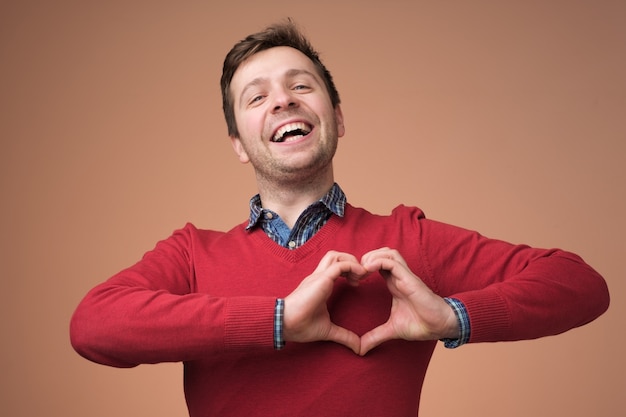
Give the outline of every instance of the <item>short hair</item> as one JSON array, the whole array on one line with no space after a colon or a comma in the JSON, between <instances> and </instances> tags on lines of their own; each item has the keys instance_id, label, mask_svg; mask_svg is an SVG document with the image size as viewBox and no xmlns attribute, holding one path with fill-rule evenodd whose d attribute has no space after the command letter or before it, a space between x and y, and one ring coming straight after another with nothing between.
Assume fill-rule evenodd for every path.
<instances>
[{"instance_id":1,"label":"short hair","mask_svg":"<svg viewBox=\"0 0 626 417\"><path fill-rule=\"evenodd\" d=\"M223 110L227 125L229 136L239 137L239 132L235 120L233 99L230 89L232 79L236 71L242 63L256 53L275 47L284 46L291 47L301 52L312 61L324 82L334 108L340 103L339 94L335 86L331 75L308 40L298 29L293 20L289 19L284 22L274 24L259 32L250 35L233 46L225 57L221 79L221 89Z\"/></svg>"}]
</instances>

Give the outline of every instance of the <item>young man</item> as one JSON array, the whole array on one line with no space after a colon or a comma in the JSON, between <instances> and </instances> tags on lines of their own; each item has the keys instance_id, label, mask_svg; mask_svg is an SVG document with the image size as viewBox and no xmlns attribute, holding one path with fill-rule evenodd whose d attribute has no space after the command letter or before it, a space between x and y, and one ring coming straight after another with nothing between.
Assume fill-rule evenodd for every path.
<instances>
[{"instance_id":1,"label":"young man","mask_svg":"<svg viewBox=\"0 0 626 417\"><path fill-rule=\"evenodd\" d=\"M142 260L93 289L79 305L71 321L71 340L77 352L91 360L111 366L129 367L144 363L183 361L185 366L185 390L190 416L246 416L250 415L329 416L364 415L417 416L421 388L430 357L439 339L449 347L476 342L527 339L556 334L592 321L608 308L609 298L605 281L577 256L566 251L537 249L486 238L477 233L426 219L418 208L399 206L389 216L378 216L348 204L340 187L334 183L332 159L345 127L339 99L332 78L311 46L291 24L275 25L238 43L226 56L222 81L224 111L233 147L240 161L254 165L259 193L250 202L250 219L226 232L199 230L189 224L158 244Z\"/></svg>"}]
</instances>

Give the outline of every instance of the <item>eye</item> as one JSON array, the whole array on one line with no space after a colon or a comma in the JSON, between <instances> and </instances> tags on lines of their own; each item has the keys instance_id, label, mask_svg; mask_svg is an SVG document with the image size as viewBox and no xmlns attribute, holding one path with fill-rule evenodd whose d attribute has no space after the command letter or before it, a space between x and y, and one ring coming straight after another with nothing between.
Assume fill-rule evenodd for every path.
<instances>
[{"instance_id":1,"label":"eye","mask_svg":"<svg viewBox=\"0 0 626 417\"><path fill-rule=\"evenodd\" d=\"M266 96L258 94L260 95L258 95L252 96L250 100L249 99L249 104L254 104L259 102Z\"/></svg>"},{"instance_id":2,"label":"eye","mask_svg":"<svg viewBox=\"0 0 626 417\"><path fill-rule=\"evenodd\" d=\"M293 87L294 90L299 91L310 90L310 87L308 85L302 84L298 84Z\"/></svg>"}]
</instances>

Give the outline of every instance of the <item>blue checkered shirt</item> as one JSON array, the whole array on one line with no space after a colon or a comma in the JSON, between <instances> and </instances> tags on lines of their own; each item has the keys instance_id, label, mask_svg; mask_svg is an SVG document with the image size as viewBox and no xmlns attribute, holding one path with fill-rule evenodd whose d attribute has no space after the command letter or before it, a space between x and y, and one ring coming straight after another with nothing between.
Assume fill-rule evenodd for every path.
<instances>
[{"instance_id":1,"label":"blue checkered shirt","mask_svg":"<svg viewBox=\"0 0 626 417\"><path fill-rule=\"evenodd\" d=\"M295 249L301 246L309 240L328 220L332 214L343 217L346 201L346 196L339 186L335 183L328 193L318 201L307 207L297 220L292 229L287 226L277 213L262 207L261 198L257 193L250 201L250 215L249 222L246 229L259 225L269 237L282 246L291 249Z\"/></svg>"},{"instance_id":2,"label":"blue checkered shirt","mask_svg":"<svg viewBox=\"0 0 626 417\"><path fill-rule=\"evenodd\" d=\"M247 230L259 225L267 235L278 244L286 248L295 249L306 243L328 220L334 214L343 218L346 201L346 196L336 182L327 194L318 201L310 205L298 218L292 229L287 226L277 213L262 207L260 195L255 195L250 201L250 215ZM469 340L470 332L469 316L462 302L452 298L444 298L455 312L460 328L460 337L456 339L442 339L446 348L455 348L464 344ZM274 322L274 347L278 350L282 349L285 344L283 337L283 321L284 299L276 299Z\"/></svg>"}]
</instances>

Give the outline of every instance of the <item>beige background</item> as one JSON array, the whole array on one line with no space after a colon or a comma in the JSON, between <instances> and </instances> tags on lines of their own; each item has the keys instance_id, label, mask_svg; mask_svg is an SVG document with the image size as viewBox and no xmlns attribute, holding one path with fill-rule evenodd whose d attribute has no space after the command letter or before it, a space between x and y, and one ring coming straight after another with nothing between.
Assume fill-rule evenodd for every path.
<instances>
[{"instance_id":1,"label":"beige background","mask_svg":"<svg viewBox=\"0 0 626 417\"><path fill-rule=\"evenodd\" d=\"M579 253L606 277L613 295L610 311L593 324L558 337L519 343L473 345L454 351L436 350L423 395L421 416L498 416L626 416L623 398L626 379L624 322L626 207L626 2L618 0L558 1L262 1L178 1L0 1L0 222L1 329L0 416L185 416L181 365L167 364L120 370L92 364L71 351L67 325L74 307L89 288L131 263L188 220L203 228L226 229L246 218L248 198L256 191L251 168L237 163L226 137L218 86L223 56L239 38L285 16L293 16L304 28L333 73L342 96L347 128L336 159L336 175L352 203L383 214L399 203L418 205L432 218L478 230L489 236L545 247L562 247Z\"/></svg>"}]
</instances>

